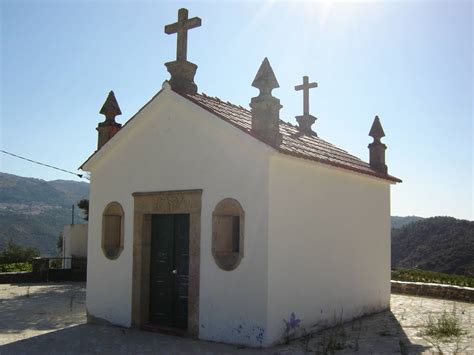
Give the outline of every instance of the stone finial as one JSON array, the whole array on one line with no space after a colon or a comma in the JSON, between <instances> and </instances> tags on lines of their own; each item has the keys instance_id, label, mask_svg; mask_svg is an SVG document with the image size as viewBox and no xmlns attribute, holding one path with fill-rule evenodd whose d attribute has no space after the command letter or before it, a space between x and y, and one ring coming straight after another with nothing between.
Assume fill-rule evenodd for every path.
<instances>
[{"instance_id":1,"label":"stone finial","mask_svg":"<svg viewBox=\"0 0 474 355\"><path fill-rule=\"evenodd\" d=\"M295 116L299 125L299 129L301 133L311 135L317 135L312 129L311 127L314 123L317 118L309 114L309 89L318 87L318 84L316 82L310 83L308 76L303 76L303 84L295 86L295 91L303 90L303 115L299 116Z\"/></svg>"},{"instance_id":2,"label":"stone finial","mask_svg":"<svg viewBox=\"0 0 474 355\"><path fill-rule=\"evenodd\" d=\"M197 69L197 65L187 61L187 34L188 30L201 26L201 19L198 17L188 19L188 10L182 7L178 12L178 22L171 24L165 26L164 30L166 34L177 34L177 45L176 60L165 64L168 70L171 75L170 84L173 89L179 92L193 94L197 93L197 86L194 82L194 77Z\"/></svg>"},{"instance_id":3,"label":"stone finial","mask_svg":"<svg viewBox=\"0 0 474 355\"><path fill-rule=\"evenodd\" d=\"M383 174L387 174L388 169L385 163L385 151L387 146L381 142L381 138L385 136L379 117L375 115L375 118L369 133L369 135L374 139L373 142L368 145L370 156L370 164L371 168Z\"/></svg>"},{"instance_id":4,"label":"stone finial","mask_svg":"<svg viewBox=\"0 0 474 355\"><path fill-rule=\"evenodd\" d=\"M281 144L282 136L279 131L279 112L282 107L279 100L271 95L272 90L279 87L278 82L267 58L265 58L262 63L251 85L261 90L258 96L252 98L250 103L252 120L252 131L260 138L272 146L277 147Z\"/></svg>"},{"instance_id":5,"label":"stone finial","mask_svg":"<svg viewBox=\"0 0 474 355\"><path fill-rule=\"evenodd\" d=\"M271 91L275 88L279 88L278 82L267 58L265 57L252 83L252 86L260 90L260 96L271 95Z\"/></svg>"},{"instance_id":6,"label":"stone finial","mask_svg":"<svg viewBox=\"0 0 474 355\"><path fill-rule=\"evenodd\" d=\"M380 120L378 116L375 116L375 118L371 128L369 134L373 139L374 137L374 142L381 142L380 139L385 136Z\"/></svg>"},{"instance_id":7,"label":"stone finial","mask_svg":"<svg viewBox=\"0 0 474 355\"><path fill-rule=\"evenodd\" d=\"M115 117L122 114L119 106L113 91L110 91L100 111L105 117L104 121L99 123L97 128L98 134L98 150L119 131L122 125L115 121Z\"/></svg>"},{"instance_id":8,"label":"stone finial","mask_svg":"<svg viewBox=\"0 0 474 355\"><path fill-rule=\"evenodd\" d=\"M104 103L100 111L100 114L102 114L106 117L106 121L114 121L116 116L122 114L114 93L113 91L110 91L105 102Z\"/></svg>"}]
</instances>

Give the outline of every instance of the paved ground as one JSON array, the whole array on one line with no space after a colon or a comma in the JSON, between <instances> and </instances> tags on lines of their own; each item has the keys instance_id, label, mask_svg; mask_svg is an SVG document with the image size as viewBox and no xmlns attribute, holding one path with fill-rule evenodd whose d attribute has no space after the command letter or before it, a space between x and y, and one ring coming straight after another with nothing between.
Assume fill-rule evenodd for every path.
<instances>
[{"instance_id":1,"label":"paved ground","mask_svg":"<svg viewBox=\"0 0 474 355\"><path fill-rule=\"evenodd\" d=\"M436 350L418 333L423 329L429 315L455 311L460 318L467 333L459 343L442 344L442 348L445 353L452 353L458 348L459 353L474 354L474 304L440 300L419 297L396 295L392 295L392 312L385 312L357 320L303 339L296 340L287 345L264 350L243 348L233 346L116 327L85 324L85 285L81 283L69 283L51 284L0 285L0 354L69 354L82 353L131 354L155 353L162 354L186 354L190 353L209 354L289 354L322 353L335 349L337 354L377 354L396 353L409 354L432 353Z\"/></svg>"}]
</instances>

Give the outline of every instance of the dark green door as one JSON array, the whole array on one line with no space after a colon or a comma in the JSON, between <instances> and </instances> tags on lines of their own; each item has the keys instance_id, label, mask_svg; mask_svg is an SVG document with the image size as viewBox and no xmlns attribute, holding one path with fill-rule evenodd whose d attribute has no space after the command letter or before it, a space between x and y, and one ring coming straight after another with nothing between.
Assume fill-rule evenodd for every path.
<instances>
[{"instance_id":1,"label":"dark green door","mask_svg":"<svg viewBox=\"0 0 474 355\"><path fill-rule=\"evenodd\" d=\"M188 295L189 273L189 214L184 214L152 215L150 273L150 323L159 325L186 329L188 316Z\"/></svg>"}]
</instances>

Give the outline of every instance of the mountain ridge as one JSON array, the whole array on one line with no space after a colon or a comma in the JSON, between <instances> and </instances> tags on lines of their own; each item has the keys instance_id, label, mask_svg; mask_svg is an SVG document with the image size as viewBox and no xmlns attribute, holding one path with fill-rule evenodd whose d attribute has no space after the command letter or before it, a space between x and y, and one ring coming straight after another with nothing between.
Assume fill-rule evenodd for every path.
<instances>
[{"instance_id":1,"label":"mountain ridge","mask_svg":"<svg viewBox=\"0 0 474 355\"><path fill-rule=\"evenodd\" d=\"M418 268L424 270L462 275L474 277L474 221L456 219L452 217L446 217L438 216L419 220L408 224L399 229L392 229L392 267L405 268Z\"/></svg>"},{"instance_id":2,"label":"mountain ridge","mask_svg":"<svg viewBox=\"0 0 474 355\"><path fill-rule=\"evenodd\" d=\"M56 243L59 235L63 229L64 225L71 223L71 206L76 205L79 200L89 198L89 183L67 180L57 180L47 181L39 179L23 177L5 173L0 173L0 251L10 238L17 244L39 248L42 255L57 255ZM425 218L417 216L391 216L392 232L392 267L416 267L433 271L456 273L467 275L474 275L474 262L469 261L474 253L474 222L460 220L450 217L437 217ZM75 212L75 223L85 223L81 211L76 207Z\"/></svg>"},{"instance_id":3,"label":"mountain ridge","mask_svg":"<svg viewBox=\"0 0 474 355\"><path fill-rule=\"evenodd\" d=\"M47 181L39 179L19 176L0 172L0 249L2 249L10 239L17 244L34 247L38 249L42 255L56 256L58 252L56 247L58 236L62 232L64 225L71 223L71 208L81 199L89 197L89 184L70 180L57 180ZM84 223L80 210L76 207L74 215L76 223Z\"/></svg>"}]
</instances>

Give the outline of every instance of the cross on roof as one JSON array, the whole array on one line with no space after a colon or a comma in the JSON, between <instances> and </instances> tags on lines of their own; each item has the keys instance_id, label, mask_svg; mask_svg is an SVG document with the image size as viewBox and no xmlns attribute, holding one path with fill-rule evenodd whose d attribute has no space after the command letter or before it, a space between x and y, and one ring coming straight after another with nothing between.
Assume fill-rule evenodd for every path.
<instances>
[{"instance_id":1,"label":"cross on roof","mask_svg":"<svg viewBox=\"0 0 474 355\"><path fill-rule=\"evenodd\" d=\"M177 61L187 61L187 30L201 26L201 19L198 17L188 19L188 10L184 8L180 8L178 12L178 22L171 24L165 26L164 30L166 34L170 34L177 33Z\"/></svg>"},{"instance_id":2,"label":"cross on roof","mask_svg":"<svg viewBox=\"0 0 474 355\"><path fill-rule=\"evenodd\" d=\"M294 87L296 91L303 90L303 101L304 115L309 115L309 89L318 87L318 85L316 82L310 83L309 82L308 76L303 76L303 84Z\"/></svg>"}]
</instances>

